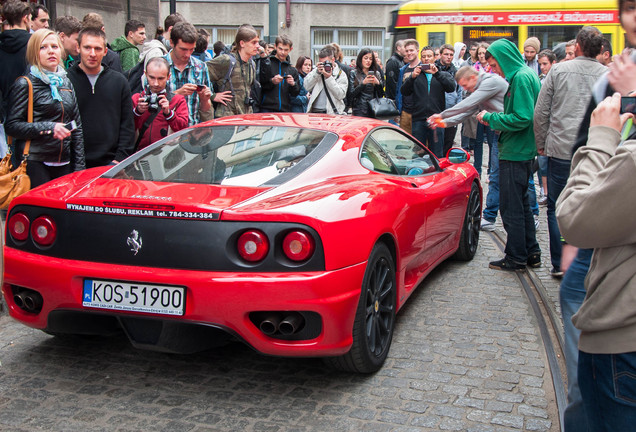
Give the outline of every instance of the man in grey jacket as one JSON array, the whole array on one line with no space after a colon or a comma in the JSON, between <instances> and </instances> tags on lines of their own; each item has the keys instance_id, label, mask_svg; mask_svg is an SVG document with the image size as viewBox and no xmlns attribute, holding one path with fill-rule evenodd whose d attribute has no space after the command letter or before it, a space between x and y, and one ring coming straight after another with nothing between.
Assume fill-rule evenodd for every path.
<instances>
[{"instance_id":1,"label":"man in grey jacket","mask_svg":"<svg viewBox=\"0 0 636 432\"><path fill-rule=\"evenodd\" d=\"M561 270L561 236L555 214L555 204L568 179L570 169L572 149L587 106L591 98L591 89L598 78L606 72L607 68L599 63L595 58L602 48L603 36L596 27L586 26L581 29L577 35L575 49L576 58L570 61L554 65L544 80L535 108L534 117L534 130L538 154L548 156L547 186L548 192L547 213L552 269L550 273L554 277L560 277L564 274Z\"/></svg>"},{"instance_id":2,"label":"man in grey jacket","mask_svg":"<svg viewBox=\"0 0 636 432\"><path fill-rule=\"evenodd\" d=\"M452 107L445 110L441 113L429 117L429 124L434 125L444 123L446 127L457 125L470 116L484 110L491 112L504 112L504 97L508 88L508 82L498 75L485 73L477 70L471 66L463 66L456 72L455 77L458 84L470 93L468 97ZM495 222L499 208L499 186L497 134L496 133L490 157L491 165L489 180L489 187L486 199L486 206L484 210L481 225L483 230L491 231L495 230Z\"/></svg>"}]
</instances>

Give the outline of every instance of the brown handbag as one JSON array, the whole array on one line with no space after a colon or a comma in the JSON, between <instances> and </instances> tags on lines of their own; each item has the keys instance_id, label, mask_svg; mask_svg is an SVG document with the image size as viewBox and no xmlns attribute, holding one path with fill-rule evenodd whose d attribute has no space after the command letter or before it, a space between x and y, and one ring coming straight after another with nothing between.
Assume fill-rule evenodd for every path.
<instances>
[{"instance_id":1,"label":"brown handbag","mask_svg":"<svg viewBox=\"0 0 636 432\"><path fill-rule=\"evenodd\" d=\"M15 169L11 171L11 153L9 152L0 162L0 209L7 209L11 201L16 197L30 190L31 186L30 179L26 172L27 166L27 159L30 147L31 140L27 140L24 147L22 163ZM28 77L23 77L27 80L29 88L28 113L28 122L33 123L33 90L32 83Z\"/></svg>"}]
</instances>

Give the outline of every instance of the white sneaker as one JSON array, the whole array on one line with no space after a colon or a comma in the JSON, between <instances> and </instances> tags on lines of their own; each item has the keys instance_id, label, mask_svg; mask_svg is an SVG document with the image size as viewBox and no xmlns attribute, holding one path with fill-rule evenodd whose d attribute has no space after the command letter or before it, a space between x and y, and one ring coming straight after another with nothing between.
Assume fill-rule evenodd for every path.
<instances>
[{"instance_id":1,"label":"white sneaker","mask_svg":"<svg viewBox=\"0 0 636 432\"><path fill-rule=\"evenodd\" d=\"M481 220L480 229L483 231L487 231L491 232L495 230L495 223L482 218Z\"/></svg>"},{"instance_id":2,"label":"white sneaker","mask_svg":"<svg viewBox=\"0 0 636 432\"><path fill-rule=\"evenodd\" d=\"M535 230L537 230L540 224L539 216L538 215L534 215L534 220Z\"/></svg>"}]
</instances>

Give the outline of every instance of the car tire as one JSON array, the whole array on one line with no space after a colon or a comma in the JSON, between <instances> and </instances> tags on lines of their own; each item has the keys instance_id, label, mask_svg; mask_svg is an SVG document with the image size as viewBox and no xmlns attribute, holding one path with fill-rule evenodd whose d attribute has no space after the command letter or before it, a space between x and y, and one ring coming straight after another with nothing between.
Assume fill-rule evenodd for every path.
<instances>
[{"instance_id":1,"label":"car tire","mask_svg":"<svg viewBox=\"0 0 636 432\"><path fill-rule=\"evenodd\" d=\"M353 326L353 342L350 351L343 356L324 359L328 364L337 369L345 371L361 373L372 373L380 369L384 363L389 351L395 326L396 304L396 274L393 258L387 246L382 243L377 243L374 247L370 255L364 277L359 301Z\"/></svg>"},{"instance_id":2,"label":"car tire","mask_svg":"<svg viewBox=\"0 0 636 432\"><path fill-rule=\"evenodd\" d=\"M479 190L477 185L473 183L467 205L465 217L462 227L458 249L452 258L462 261L467 261L472 260L476 253L479 241L481 214L481 202Z\"/></svg>"}]
</instances>

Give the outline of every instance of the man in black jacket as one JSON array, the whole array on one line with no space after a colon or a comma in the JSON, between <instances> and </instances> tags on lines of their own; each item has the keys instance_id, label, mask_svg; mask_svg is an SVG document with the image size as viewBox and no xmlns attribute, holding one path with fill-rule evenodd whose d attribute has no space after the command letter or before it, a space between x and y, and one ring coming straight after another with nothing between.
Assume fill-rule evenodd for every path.
<instances>
[{"instance_id":1,"label":"man in black jacket","mask_svg":"<svg viewBox=\"0 0 636 432\"><path fill-rule=\"evenodd\" d=\"M445 94L455 91L456 85L450 73L439 70L434 62L434 48L427 46L421 50L421 65L414 68L413 73L404 82L401 88L401 93L406 96L413 95L412 130L413 136L426 146L439 158L443 157L444 134L442 129L433 129L429 127L427 121L428 117L445 109Z\"/></svg>"},{"instance_id":2,"label":"man in black jacket","mask_svg":"<svg viewBox=\"0 0 636 432\"><path fill-rule=\"evenodd\" d=\"M80 63L72 67L67 74L74 87L82 120L86 158L87 168L118 163L131 154L133 150L135 130L131 94L127 80L123 75L101 64L106 52L106 35L102 30L88 27L82 30L79 35L78 40L81 58Z\"/></svg>"},{"instance_id":3,"label":"man in black jacket","mask_svg":"<svg viewBox=\"0 0 636 432\"><path fill-rule=\"evenodd\" d=\"M388 99L396 100L397 90L397 83L400 69L404 66L404 40L398 40L395 45L395 51L386 64L386 77L385 75L386 89L385 94Z\"/></svg>"},{"instance_id":4,"label":"man in black jacket","mask_svg":"<svg viewBox=\"0 0 636 432\"><path fill-rule=\"evenodd\" d=\"M291 112L291 98L297 96L300 91L300 84L297 70L289 62L289 54L292 49L292 42L286 35L281 35L276 38L275 45L276 49L272 53L267 60L261 63L259 80L261 84L263 96L260 107L260 112Z\"/></svg>"},{"instance_id":5,"label":"man in black jacket","mask_svg":"<svg viewBox=\"0 0 636 432\"><path fill-rule=\"evenodd\" d=\"M26 48L30 35L29 31L31 11L28 3L19 1L7 1L2 8L3 15L5 19L4 30L0 35L0 63L2 70L0 74L0 88L2 104L2 112L0 116L0 120L4 120L4 116L8 114L7 110L9 99L9 91L15 80L20 76L26 73L27 66L26 57Z\"/></svg>"}]
</instances>

